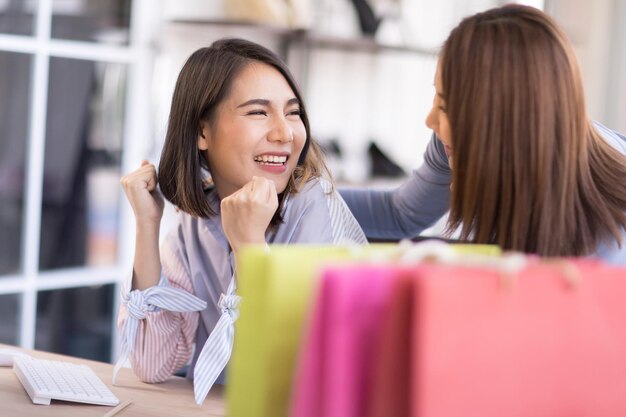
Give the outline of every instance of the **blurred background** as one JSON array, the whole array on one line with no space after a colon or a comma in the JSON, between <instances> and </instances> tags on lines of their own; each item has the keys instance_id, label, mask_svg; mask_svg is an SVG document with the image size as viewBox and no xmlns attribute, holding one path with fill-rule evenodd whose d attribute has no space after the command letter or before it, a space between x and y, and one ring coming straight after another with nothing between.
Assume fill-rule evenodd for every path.
<instances>
[{"instance_id":1,"label":"blurred background","mask_svg":"<svg viewBox=\"0 0 626 417\"><path fill-rule=\"evenodd\" d=\"M340 185L392 187L420 163L430 133L423 124L434 93L433 80L438 49L451 29L465 16L502 3L492 0L43 0L0 0L0 342L105 361L116 355L115 323L120 285L131 273L135 224L118 182L121 175L134 169L145 158L157 163L164 137L173 85L183 62L192 51L222 37L245 37L273 49L287 61L304 91L314 135L324 146L333 174ZM575 47L581 63L590 115L615 130L626 131L626 0L539 0L522 2L546 10L564 27ZM167 229L172 215L168 208L162 228ZM440 224L429 231L438 233Z\"/></svg>"}]
</instances>

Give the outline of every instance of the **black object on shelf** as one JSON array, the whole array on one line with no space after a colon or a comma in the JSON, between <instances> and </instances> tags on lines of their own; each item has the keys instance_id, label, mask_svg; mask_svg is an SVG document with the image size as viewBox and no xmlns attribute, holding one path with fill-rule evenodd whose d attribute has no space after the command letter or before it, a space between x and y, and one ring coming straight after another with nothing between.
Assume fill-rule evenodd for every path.
<instances>
[{"instance_id":1,"label":"black object on shelf","mask_svg":"<svg viewBox=\"0 0 626 417\"><path fill-rule=\"evenodd\" d=\"M376 16L372 8L366 0L352 0L357 12L358 17L362 33L367 36L374 36L382 20L382 19Z\"/></svg>"},{"instance_id":2,"label":"black object on shelf","mask_svg":"<svg viewBox=\"0 0 626 417\"><path fill-rule=\"evenodd\" d=\"M371 173L373 177L379 177L396 178L405 176L406 172L397 164L393 161L373 142L371 142L368 148L368 152L371 162Z\"/></svg>"},{"instance_id":3,"label":"black object on shelf","mask_svg":"<svg viewBox=\"0 0 626 417\"><path fill-rule=\"evenodd\" d=\"M341 148L337 139L334 138L327 141L318 142L322 151L326 157L334 157L341 158L343 155Z\"/></svg>"}]
</instances>

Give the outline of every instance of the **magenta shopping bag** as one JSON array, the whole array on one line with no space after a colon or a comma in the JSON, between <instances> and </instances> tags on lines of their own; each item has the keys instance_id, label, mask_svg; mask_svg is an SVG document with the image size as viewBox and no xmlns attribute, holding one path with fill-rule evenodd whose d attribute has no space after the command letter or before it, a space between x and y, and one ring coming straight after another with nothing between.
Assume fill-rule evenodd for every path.
<instances>
[{"instance_id":1,"label":"magenta shopping bag","mask_svg":"<svg viewBox=\"0 0 626 417\"><path fill-rule=\"evenodd\" d=\"M314 304L309 331L304 340L293 390L291 417L362 417L365 412L372 371L371 364L377 340L380 336L382 320L389 308L389 296L398 268L386 266L362 265L329 267L323 272L317 299Z\"/></svg>"}]
</instances>

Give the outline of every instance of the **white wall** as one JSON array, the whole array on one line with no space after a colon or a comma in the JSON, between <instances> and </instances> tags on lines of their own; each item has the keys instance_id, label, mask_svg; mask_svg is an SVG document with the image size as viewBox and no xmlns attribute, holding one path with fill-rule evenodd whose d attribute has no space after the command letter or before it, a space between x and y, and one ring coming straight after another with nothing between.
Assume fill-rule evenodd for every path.
<instances>
[{"instance_id":1,"label":"white wall","mask_svg":"<svg viewBox=\"0 0 626 417\"><path fill-rule=\"evenodd\" d=\"M626 133L626 23L626 1L622 0L614 0L613 9L610 22L612 29L610 40L611 44L611 49L609 53L609 69L607 89L605 92L606 108L606 124L623 133Z\"/></svg>"},{"instance_id":2,"label":"white wall","mask_svg":"<svg viewBox=\"0 0 626 417\"><path fill-rule=\"evenodd\" d=\"M547 10L562 26L573 44L580 64L586 96L588 112L592 118L612 128L622 132L626 132L626 82L624 74L626 74L626 31L624 27L626 16L626 0L550 0L547 5Z\"/></svg>"}]
</instances>

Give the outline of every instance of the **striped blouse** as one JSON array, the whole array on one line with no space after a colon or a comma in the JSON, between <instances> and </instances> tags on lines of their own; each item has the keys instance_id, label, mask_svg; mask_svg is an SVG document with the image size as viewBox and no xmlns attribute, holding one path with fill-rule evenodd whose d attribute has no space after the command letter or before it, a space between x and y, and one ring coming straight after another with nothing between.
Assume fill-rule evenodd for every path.
<instances>
[{"instance_id":1,"label":"striped blouse","mask_svg":"<svg viewBox=\"0 0 626 417\"><path fill-rule=\"evenodd\" d=\"M207 197L217 215L210 218L196 218L182 212L178 215L177 223L167 236L161 247L162 281L171 287L184 290L207 302L208 307L198 312L177 312L154 308L144 312L135 333L135 340L128 341L132 346L130 361L136 375L145 382L162 382L186 364L194 353L187 375L191 380L199 353L222 313L218 305L221 294L226 294L234 271L234 258L222 228L219 201L215 190L210 190ZM265 237L268 243L306 243L329 244L352 243L363 244L367 242L364 234L343 200L326 180L314 179L307 182L299 193L289 195L283 207L283 223ZM128 309L125 303L121 303L118 321L119 328L123 329L128 317Z\"/></svg>"}]
</instances>

